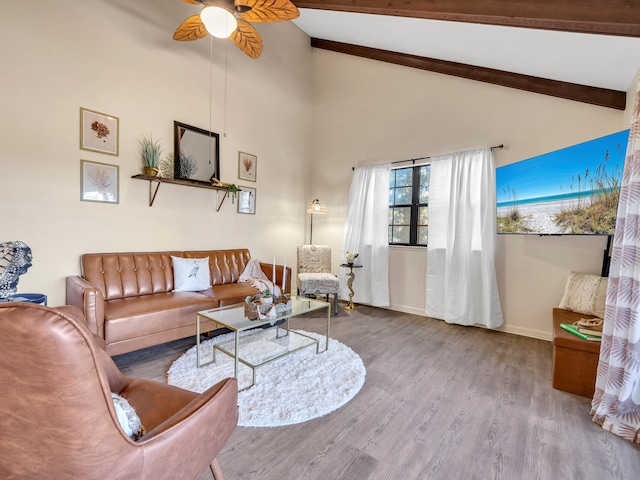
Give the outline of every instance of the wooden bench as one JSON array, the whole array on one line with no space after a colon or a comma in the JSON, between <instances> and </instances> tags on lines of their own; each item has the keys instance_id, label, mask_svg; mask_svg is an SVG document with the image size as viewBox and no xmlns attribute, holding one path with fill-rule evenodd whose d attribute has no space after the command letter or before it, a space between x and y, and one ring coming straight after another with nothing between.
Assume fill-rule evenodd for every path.
<instances>
[{"instance_id":1,"label":"wooden bench","mask_svg":"<svg viewBox=\"0 0 640 480\"><path fill-rule=\"evenodd\" d=\"M553 312L553 375L552 386L557 389L587 397L592 398L595 391L595 385L600 348L600 342L584 340L560 328L560 323L571 324L582 318L596 318L591 316L560 309L554 307Z\"/></svg>"}]
</instances>

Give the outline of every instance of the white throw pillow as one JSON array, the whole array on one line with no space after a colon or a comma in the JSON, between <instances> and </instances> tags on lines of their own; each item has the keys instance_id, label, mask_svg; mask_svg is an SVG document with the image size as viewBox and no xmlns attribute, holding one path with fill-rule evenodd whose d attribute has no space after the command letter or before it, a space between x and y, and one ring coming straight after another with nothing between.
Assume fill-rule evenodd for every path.
<instances>
[{"instance_id":1,"label":"white throw pillow","mask_svg":"<svg viewBox=\"0 0 640 480\"><path fill-rule=\"evenodd\" d=\"M602 277L601 281L594 300L593 311L593 315L600 318L604 319L604 314L608 284L608 277Z\"/></svg>"},{"instance_id":2,"label":"white throw pillow","mask_svg":"<svg viewBox=\"0 0 640 480\"><path fill-rule=\"evenodd\" d=\"M134 409L124 397L112 392L112 398L117 416L118 422L127 435L133 439L136 440L144 434L144 429L138 416Z\"/></svg>"},{"instance_id":3,"label":"white throw pillow","mask_svg":"<svg viewBox=\"0 0 640 480\"><path fill-rule=\"evenodd\" d=\"M174 292L200 291L205 290L211 287L209 264L209 258L185 258L172 256L172 261L174 277Z\"/></svg>"},{"instance_id":4,"label":"white throw pillow","mask_svg":"<svg viewBox=\"0 0 640 480\"><path fill-rule=\"evenodd\" d=\"M568 276L563 296L558 307L559 308L587 315L592 315L603 319L604 313L604 306L608 279L596 275L571 272Z\"/></svg>"}]
</instances>

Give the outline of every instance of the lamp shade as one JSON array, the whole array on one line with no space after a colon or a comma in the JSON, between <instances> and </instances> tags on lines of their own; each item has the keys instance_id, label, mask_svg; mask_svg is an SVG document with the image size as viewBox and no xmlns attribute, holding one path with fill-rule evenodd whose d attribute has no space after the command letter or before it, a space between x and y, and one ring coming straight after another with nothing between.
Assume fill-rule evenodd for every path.
<instances>
[{"instance_id":1,"label":"lamp shade","mask_svg":"<svg viewBox=\"0 0 640 480\"><path fill-rule=\"evenodd\" d=\"M233 14L223 8L215 6L207 6L201 11L200 15L202 22L209 33L210 34L218 38L228 38L237 27L237 22Z\"/></svg>"},{"instance_id":2,"label":"lamp shade","mask_svg":"<svg viewBox=\"0 0 640 480\"><path fill-rule=\"evenodd\" d=\"M328 213L326 208L318 199L314 199L312 203L307 207L307 213L316 214L324 214Z\"/></svg>"}]
</instances>

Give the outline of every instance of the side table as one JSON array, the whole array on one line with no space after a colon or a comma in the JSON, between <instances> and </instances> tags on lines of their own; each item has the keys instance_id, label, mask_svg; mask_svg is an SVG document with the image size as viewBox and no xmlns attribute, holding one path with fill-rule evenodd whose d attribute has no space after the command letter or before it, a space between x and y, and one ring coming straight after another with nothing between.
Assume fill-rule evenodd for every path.
<instances>
[{"instance_id":1,"label":"side table","mask_svg":"<svg viewBox=\"0 0 640 480\"><path fill-rule=\"evenodd\" d=\"M349 295L349 303L345 306L345 310L356 310L357 306L353 302L354 291L353 288L353 282L355 277L355 273L353 271L354 268L362 268L362 265L345 263L340 265L340 267L349 268L350 270L347 276L349 277L347 283L348 288L350 292Z\"/></svg>"},{"instance_id":2,"label":"side table","mask_svg":"<svg viewBox=\"0 0 640 480\"><path fill-rule=\"evenodd\" d=\"M558 389L589 398L594 396L601 342L584 340L564 330L560 327L561 322L570 324L583 317L591 317L588 315L584 315L557 308L553 308L553 368L552 387Z\"/></svg>"},{"instance_id":3,"label":"side table","mask_svg":"<svg viewBox=\"0 0 640 480\"><path fill-rule=\"evenodd\" d=\"M0 302L27 302L37 304L41 304L47 306L47 295L38 293L27 293L21 294L20 292L5 299L1 299Z\"/></svg>"}]
</instances>

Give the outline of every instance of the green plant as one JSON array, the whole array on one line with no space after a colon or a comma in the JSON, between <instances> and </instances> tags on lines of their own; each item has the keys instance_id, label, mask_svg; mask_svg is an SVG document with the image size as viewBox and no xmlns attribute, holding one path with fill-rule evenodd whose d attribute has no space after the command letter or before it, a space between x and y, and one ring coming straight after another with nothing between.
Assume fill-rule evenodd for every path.
<instances>
[{"instance_id":1,"label":"green plant","mask_svg":"<svg viewBox=\"0 0 640 480\"><path fill-rule=\"evenodd\" d=\"M607 164L610 158L609 151L606 151L604 162L600 163L595 171L595 175L590 176L588 169L585 171L583 186L581 186L581 176L578 175L578 198L576 206L564 208L554 216L555 223L569 233L576 234L591 233L612 235L615 229L620 189L620 172L616 166L612 174L607 171ZM584 190L588 180L590 184L590 190ZM573 184L569 188L573 193Z\"/></svg>"},{"instance_id":2,"label":"green plant","mask_svg":"<svg viewBox=\"0 0 640 480\"><path fill-rule=\"evenodd\" d=\"M502 189L511 204L505 216L498 217L498 231L502 233L526 233L531 232L531 228L528 227L527 216L522 215L518 207L517 193L508 185Z\"/></svg>"},{"instance_id":3,"label":"green plant","mask_svg":"<svg viewBox=\"0 0 640 480\"><path fill-rule=\"evenodd\" d=\"M148 137L144 136L138 140L141 146L141 148L144 166L153 168L157 168L160 161L161 156L164 150L159 140L153 141L152 136Z\"/></svg>"},{"instance_id":4,"label":"green plant","mask_svg":"<svg viewBox=\"0 0 640 480\"><path fill-rule=\"evenodd\" d=\"M237 196L238 189L237 185L233 184L229 184L227 187L227 190L231 198L232 203L234 203Z\"/></svg>"}]
</instances>

